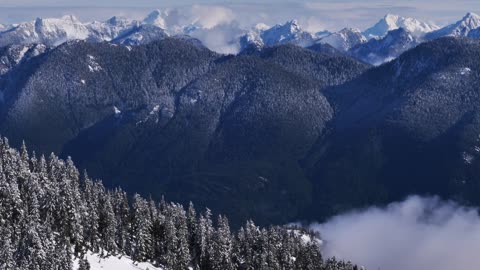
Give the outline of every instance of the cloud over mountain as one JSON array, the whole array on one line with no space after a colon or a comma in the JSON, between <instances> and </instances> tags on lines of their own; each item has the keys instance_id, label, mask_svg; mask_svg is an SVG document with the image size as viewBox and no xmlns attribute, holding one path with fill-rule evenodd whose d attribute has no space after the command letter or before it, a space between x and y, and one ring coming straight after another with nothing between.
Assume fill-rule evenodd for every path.
<instances>
[{"instance_id":1,"label":"cloud over mountain","mask_svg":"<svg viewBox=\"0 0 480 270\"><path fill-rule=\"evenodd\" d=\"M427 198L423 197L413 196L402 202L391 204L384 208L371 208L338 216L324 224L311 226L316 230L320 231L325 242L325 255L340 258L347 258L369 269L414 270L435 269L440 270L463 269L478 269L480 265L480 257L476 254L480 247L480 218L478 214L478 209L464 207L451 201L443 201L435 197Z\"/></svg>"}]
</instances>

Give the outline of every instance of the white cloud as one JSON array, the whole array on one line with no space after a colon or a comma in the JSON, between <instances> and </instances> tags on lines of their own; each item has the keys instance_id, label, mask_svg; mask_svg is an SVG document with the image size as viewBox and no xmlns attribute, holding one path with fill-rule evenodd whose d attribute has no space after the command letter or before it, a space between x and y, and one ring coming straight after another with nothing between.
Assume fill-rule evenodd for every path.
<instances>
[{"instance_id":1,"label":"white cloud","mask_svg":"<svg viewBox=\"0 0 480 270\"><path fill-rule=\"evenodd\" d=\"M244 32L238 27L238 23L234 21L228 24L224 24L216 25L210 28L200 28L191 33L192 36L202 41L203 44L210 49L217 52L227 54L235 54L239 52L240 48L239 44L237 41L238 36L239 36Z\"/></svg>"},{"instance_id":2,"label":"white cloud","mask_svg":"<svg viewBox=\"0 0 480 270\"><path fill-rule=\"evenodd\" d=\"M209 29L222 24L227 24L231 23L235 20L235 16L234 11L230 9L222 6L214 6L194 5L190 10L190 17L193 22L200 25L205 28Z\"/></svg>"},{"instance_id":3,"label":"white cloud","mask_svg":"<svg viewBox=\"0 0 480 270\"><path fill-rule=\"evenodd\" d=\"M410 270L423 270L427 269L444 270L460 269L465 270L471 270L480 269L480 257L477 253L480 249L480 219L477 209L463 207L455 203L442 201L437 198L423 198L414 196L401 203L394 203L385 208L372 208L361 211L340 215L321 225L312 225L313 229L320 231L325 242L324 255L350 260L369 269Z\"/></svg>"}]
</instances>

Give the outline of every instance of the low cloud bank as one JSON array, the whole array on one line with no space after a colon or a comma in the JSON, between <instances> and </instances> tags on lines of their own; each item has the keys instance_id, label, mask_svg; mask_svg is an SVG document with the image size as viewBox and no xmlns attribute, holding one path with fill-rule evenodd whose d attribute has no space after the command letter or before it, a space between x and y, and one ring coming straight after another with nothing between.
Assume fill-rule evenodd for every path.
<instances>
[{"instance_id":1,"label":"low cloud bank","mask_svg":"<svg viewBox=\"0 0 480 270\"><path fill-rule=\"evenodd\" d=\"M371 208L338 216L323 224L312 224L311 228L320 232L324 241L323 252L325 256L349 260L370 270L384 269L389 270L423 270L427 269L444 270L460 269L465 270L480 269L480 218L477 209L463 207L456 203L448 201L443 201L435 197L424 198L424 197L413 196L400 203L394 203L384 208Z\"/></svg>"}]
</instances>

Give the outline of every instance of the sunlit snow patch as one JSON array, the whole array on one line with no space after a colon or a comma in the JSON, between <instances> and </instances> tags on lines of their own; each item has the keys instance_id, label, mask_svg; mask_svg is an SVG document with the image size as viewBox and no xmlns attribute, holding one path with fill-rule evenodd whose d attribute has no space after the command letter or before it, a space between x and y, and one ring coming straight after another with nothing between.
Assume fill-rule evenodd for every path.
<instances>
[{"instance_id":1,"label":"sunlit snow patch","mask_svg":"<svg viewBox=\"0 0 480 270\"><path fill-rule=\"evenodd\" d=\"M88 67L90 72L94 72L103 70L101 66L94 60L96 60L94 56L90 55L87 55L87 59Z\"/></svg>"},{"instance_id":2,"label":"sunlit snow patch","mask_svg":"<svg viewBox=\"0 0 480 270\"><path fill-rule=\"evenodd\" d=\"M156 267L149 263L139 263L132 261L129 257L125 256L111 256L103 258L102 256L88 252L86 257L90 265L90 270L148 270L163 270L163 268ZM74 265L73 269L78 270L79 266L78 263L78 259L74 260Z\"/></svg>"},{"instance_id":3,"label":"sunlit snow patch","mask_svg":"<svg viewBox=\"0 0 480 270\"><path fill-rule=\"evenodd\" d=\"M461 75L469 75L471 73L471 69L467 67L463 68L462 68L460 72Z\"/></svg>"}]
</instances>

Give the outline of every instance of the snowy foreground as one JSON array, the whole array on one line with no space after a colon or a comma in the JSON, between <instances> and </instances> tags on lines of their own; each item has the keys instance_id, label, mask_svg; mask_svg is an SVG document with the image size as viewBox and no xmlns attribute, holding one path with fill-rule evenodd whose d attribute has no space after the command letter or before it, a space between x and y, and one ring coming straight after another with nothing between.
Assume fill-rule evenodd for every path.
<instances>
[{"instance_id":1,"label":"snowy foreground","mask_svg":"<svg viewBox=\"0 0 480 270\"><path fill-rule=\"evenodd\" d=\"M111 256L103 258L99 255L88 252L87 257L91 270L152 270L163 270L163 268L159 268L154 266L149 263L138 263L134 262L127 256ZM73 269L77 270L79 268L78 263L78 259L74 260L74 265Z\"/></svg>"}]
</instances>

